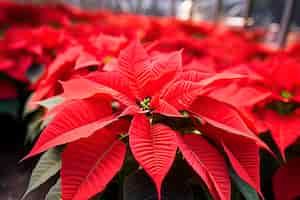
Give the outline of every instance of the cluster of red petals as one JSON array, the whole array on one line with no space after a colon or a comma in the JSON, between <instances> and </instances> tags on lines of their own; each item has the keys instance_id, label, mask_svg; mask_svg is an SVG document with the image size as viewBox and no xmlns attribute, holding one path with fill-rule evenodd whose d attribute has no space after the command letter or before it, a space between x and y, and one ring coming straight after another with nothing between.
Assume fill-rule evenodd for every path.
<instances>
[{"instance_id":1,"label":"cluster of red petals","mask_svg":"<svg viewBox=\"0 0 300 200\"><path fill-rule=\"evenodd\" d=\"M45 66L43 75L29 87L34 91L30 101L30 108L58 98L60 103L47 110L45 118L54 117L44 130L27 158L38 154L59 145L66 145L62 158L62 200L82 200L87 199L102 191L122 167L128 149L130 149L137 162L152 179L156 186L159 199L162 182L173 164L179 150L187 162L204 182L214 199L229 200L231 196L231 185L228 162L238 175L261 195L260 186L259 149L269 149L257 136L269 130L284 160L286 149L298 141L300 134L298 128L300 124L300 79L298 78L300 70L300 48L296 45L281 52L268 50L258 43L262 34L260 31L233 30L212 24L184 22L169 18L159 18L140 16L129 14L113 14L106 11L88 12L64 5L38 6L24 5L5 2L0 4L0 24L7 24L9 27L0 27L2 33L0 40L0 72L18 81L29 82L26 72L37 64ZM186 131L178 130L166 122L179 119L189 118L193 125L191 130ZM1 82L1 86L5 92L1 97L12 97L15 93L14 88ZM283 168L274 179L277 181L286 174ZM123 138L129 138L128 146Z\"/></svg>"}]
</instances>

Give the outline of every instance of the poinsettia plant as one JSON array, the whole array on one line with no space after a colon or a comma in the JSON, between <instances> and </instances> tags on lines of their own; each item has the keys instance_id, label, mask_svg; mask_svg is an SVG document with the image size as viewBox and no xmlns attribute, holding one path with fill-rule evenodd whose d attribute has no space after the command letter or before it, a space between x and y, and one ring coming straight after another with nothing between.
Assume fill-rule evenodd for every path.
<instances>
[{"instance_id":1,"label":"poinsettia plant","mask_svg":"<svg viewBox=\"0 0 300 200\"><path fill-rule=\"evenodd\" d=\"M29 123L27 140L36 143L25 159L42 154L32 174L28 188L23 198L46 182L57 181L46 196L47 200L60 199L66 200L107 199L239 199L256 200L265 198L279 200L296 198L300 195L297 168L299 164L299 78L299 43L280 51L270 49L259 43L263 35L261 31L231 29L220 24L196 23L168 18L160 18L104 11L90 12L64 5L29 5L4 2L0 4L0 74L1 90L0 99L23 98L32 92L26 106L24 116ZM18 94L20 88L27 90L25 95Z\"/></svg>"},{"instance_id":2,"label":"poinsettia plant","mask_svg":"<svg viewBox=\"0 0 300 200\"><path fill-rule=\"evenodd\" d=\"M60 170L62 199L88 199L103 191L107 185L120 170L128 158L132 154L138 164L151 178L156 187L158 198L161 199L161 188L163 181L176 159L182 156L205 184L208 190L214 199L231 199L231 191L230 168L246 183L261 195L259 175L259 148L267 149L266 145L261 141L247 125L237 110L230 105L212 98L207 95L214 87L245 78L242 74L222 72L203 78L199 72L192 70L183 70L181 55L181 51L174 52L167 54L158 53L151 56L139 42L135 41L121 52L116 62L109 64L114 66L108 71L96 71L61 82L63 92L60 96L60 103L46 113L46 117L54 116L50 123L44 129L31 152L25 157L27 158L61 145L66 145L61 156L61 170L57 166L56 171Z\"/></svg>"}]
</instances>

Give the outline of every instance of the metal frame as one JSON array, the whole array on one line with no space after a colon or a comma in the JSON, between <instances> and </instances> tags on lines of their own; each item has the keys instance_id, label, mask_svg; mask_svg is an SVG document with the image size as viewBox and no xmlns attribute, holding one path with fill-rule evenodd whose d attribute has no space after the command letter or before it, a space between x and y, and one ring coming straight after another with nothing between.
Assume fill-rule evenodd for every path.
<instances>
[{"instance_id":1,"label":"metal frame","mask_svg":"<svg viewBox=\"0 0 300 200\"><path fill-rule=\"evenodd\" d=\"M252 25L252 20L251 15L253 11L254 1L252 0L246 0L246 4L244 18L244 27L246 28Z\"/></svg>"},{"instance_id":2,"label":"metal frame","mask_svg":"<svg viewBox=\"0 0 300 200\"><path fill-rule=\"evenodd\" d=\"M282 48L286 46L287 42L288 34L289 34L293 16L295 13L295 5L296 1L294 0L286 0L286 4L284 9L282 18L280 23L280 27L276 40L276 44L278 48Z\"/></svg>"},{"instance_id":3,"label":"metal frame","mask_svg":"<svg viewBox=\"0 0 300 200\"><path fill-rule=\"evenodd\" d=\"M281 21L279 25L279 30L275 33L276 35L275 40L273 44L275 43L275 47L279 48L283 48L287 45L288 35L289 35L293 17L295 13L295 6L296 0L286 0L286 1ZM243 18L243 27L246 28L250 28L253 23L251 16L251 15L253 11L254 4L254 0L245 0L246 2L245 12ZM214 12L214 21L217 23L220 19L220 18L222 11L222 0L217 0L215 5Z\"/></svg>"},{"instance_id":4,"label":"metal frame","mask_svg":"<svg viewBox=\"0 0 300 200\"><path fill-rule=\"evenodd\" d=\"M215 0L215 5L213 11L214 21L217 22L219 21L222 15L223 5L223 1L221 0Z\"/></svg>"}]
</instances>

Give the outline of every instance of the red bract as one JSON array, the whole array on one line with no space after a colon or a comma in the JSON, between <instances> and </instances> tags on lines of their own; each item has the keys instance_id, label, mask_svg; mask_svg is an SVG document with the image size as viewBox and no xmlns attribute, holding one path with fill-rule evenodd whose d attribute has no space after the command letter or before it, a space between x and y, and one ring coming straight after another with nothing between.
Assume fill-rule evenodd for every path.
<instances>
[{"instance_id":1,"label":"red bract","mask_svg":"<svg viewBox=\"0 0 300 200\"><path fill-rule=\"evenodd\" d=\"M82 139L69 145L64 152L62 156L63 161L62 166L61 176L65 178L62 179L62 191L64 200L79 200L88 199L104 189L109 182L120 169L122 166L126 151L126 145L118 140L117 136L107 131L101 131L88 138Z\"/></svg>"},{"instance_id":2,"label":"red bract","mask_svg":"<svg viewBox=\"0 0 300 200\"><path fill-rule=\"evenodd\" d=\"M239 138L233 139L235 138L231 138L229 139L225 139L222 145L227 156L233 168L240 177L247 183L256 190L261 197L263 197L262 193L260 189L260 165L259 146L252 141L247 140Z\"/></svg>"},{"instance_id":3,"label":"red bract","mask_svg":"<svg viewBox=\"0 0 300 200\"><path fill-rule=\"evenodd\" d=\"M275 142L278 146L280 152L283 158L286 159L285 154L285 150L290 146L295 143L300 136L299 129L300 116L299 115L299 110L294 113L290 115L281 115L274 111L268 110L263 113L263 118L266 125L269 129L271 131L272 137Z\"/></svg>"},{"instance_id":4,"label":"red bract","mask_svg":"<svg viewBox=\"0 0 300 200\"><path fill-rule=\"evenodd\" d=\"M158 199L160 199L161 187L163 181L174 161L177 149L176 134L172 129L162 124L158 124L152 125L149 120L145 115L141 114L142 115L136 115L132 120L129 132L129 137L130 147L134 156L138 162L149 175L155 183L158 194Z\"/></svg>"},{"instance_id":5,"label":"red bract","mask_svg":"<svg viewBox=\"0 0 300 200\"><path fill-rule=\"evenodd\" d=\"M230 198L231 186L226 161L216 147L208 143L204 137L190 133L182 137L180 133L172 129L174 127L167 125L163 119L171 121L175 118L184 119L180 111L187 110L204 122L199 128L204 130L204 134L213 139L217 138L216 144L224 148L234 168L243 179L259 192L259 167L258 150L260 146L266 146L251 131L235 109L226 104L202 95L218 85L233 80L245 78L239 74L227 73L215 73L199 79L194 76L195 70L182 71L181 51L165 54L156 54L150 57L139 42L135 41L122 51L110 71L105 72L101 71L84 74L80 77L68 77L68 81L62 82L63 90L62 98L64 102L57 107L57 113L52 121L45 129L27 158L42 152L55 146L69 143L62 157L62 199L87 199L104 189L107 184L120 169L124 156L125 149L124 144L116 139L119 134L128 132L130 149L138 163L145 170L155 183L159 199L162 182L173 164L178 147L188 162L204 181L215 198L226 200ZM241 141L247 147L244 152L238 152L235 144L231 140ZM63 70L63 65L58 64L48 70L60 74L59 70ZM125 125L123 117L129 118L128 116L132 117L129 128ZM70 53L71 63L79 55L75 53ZM68 61L58 57L56 62L64 64ZM204 129L207 124L211 131L206 132ZM79 165L83 165L80 171L75 168ZM99 173L108 175L100 178ZM117 104L113 109L111 104ZM252 164L247 163L249 158ZM62 58L67 58L65 54Z\"/></svg>"}]
</instances>

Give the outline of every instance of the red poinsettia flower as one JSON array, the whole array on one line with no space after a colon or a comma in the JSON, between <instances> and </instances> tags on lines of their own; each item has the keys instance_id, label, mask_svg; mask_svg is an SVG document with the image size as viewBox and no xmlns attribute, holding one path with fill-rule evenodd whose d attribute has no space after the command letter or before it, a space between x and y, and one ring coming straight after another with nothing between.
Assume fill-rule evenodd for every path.
<instances>
[{"instance_id":1,"label":"red poinsettia flower","mask_svg":"<svg viewBox=\"0 0 300 200\"><path fill-rule=\"evenodd\" d=\"M299 113L298 109L299 99L299 79L297 75L300 70L300 66L297 61L290 57L278 55L266 62L260 66L254 66L254 70L258 73L264 78L262 85L266 88L272 93L272 97L270 97L265 105L266 109L260 113L260 116L263 120L271 132L272 136L278 147L284 159L285 157L285 149L295 142L299 136Z\"/></svg>"},{"instance_id":2,"label":"red poinsettia flower","mask_svg":"<svg viewBox=\"0 0 300 200\"><path fill-rule=\"evenodd\" d=\"M300 81L297 76L300 70L299 62L293 58L284 54L279 53L270 58L265 61L255 64L250 65L252 70L253 70L263 78L262 83L265 87L272 91L273 97L274 98L284 102L299 101L299 89Z\"/></svg>"},{"instance_id":3,"label":"red poinsettia flower","mask_svg":"<svg viewBox=\"0 0 300 200\"><path fill-rule=\"evenodd\" d=\"M245 82L238 82L225 87L221 87L211 92L210 96L224 102L228 103L237 108L248 123L248 125L254 128L258 134L265 132L270 129L273 139L277 145L283 158L285 158L285 149L294 143L300 135L298 133L299 125L299 113L298 109L299 99L299 80L297 76L300 70L300 66L298 62L292 58L280 53L273 56L265 61L256 62L250 65L249 81Z\"/></svg>"},{"instance_id":4,"label":"red poinsettia flower","mask_svg":"<svg viewBox=\"0 0 300 200\"><path fill-rule=\"evenodd\" d=\"M44 99L61 94L62 92L62 88L59 81L65 81L70 79L70 78L83 73L87 73L90 71L90 67L95 67L94 71L95 70L102 70L104 63L115 57L119 52L122 45L127 41L122 37L114 37L101 34L84 40L77 38L76 41L71 41L75 44L66 48L65 50L58 54L57 58L48 66L46 66L45 73L41 76L36 84L32 88L36 91L33 95L30 100L32 107L34 103L35 103Z\"/></svg>"},{"instance_id":5,"label":"red poinsettia flower","mask_svg":"<svg viewBox=\"0 0 300 200\"><path fill-rule=\"evenodd\" d=\"M41 65L44 64L48 64L53 57L53 53L60 48L63 48L64 38L62 32L46 26L45 27L35 28L37 29L25 28L10 28L5 32L4 36L0 41L0 59L1 67L0 71L4 73L10 77L23 82L29 82L29 79L27 75L28 70L35 64Z\"/></svg>"},{"instance_id":6,"label":"red poinsettia flower","mask_svg":"<svg viewBox=\"0 0 300 200\"><path fill-rule=\"evenodd\" d=\"M65 99L84 99L98 95L111 96L126 106L122 112L121 116L130 114L134 117L129 131L131 148L136 158L155 181L157 186L157 190L160 191L160 187L163 179L171 166L175 157L177 147L176 143L175 132L163 124L152 125L144 113L149 112L161 113L172 116L181 116L177 109L168 103L169 100L177 100L176 96L180 96L182 100L189 101L189 99L184 99L188 92L195 95L196 90L201 89L202 85L185 82L180 82L169 89L165 88L175 77L181 68L180 51L164 57L158 58L150 58L140 44L136 42L130 46L120 54L118 68L119 72L98 72L87 77L89 79L73 79L67 82L63 83ZM45 130L29 156L34 155L54 146L74 141L82 137L87 137L103 127L117 120L116 115L109 116L97 115L93 118L87 118L84 120L75 119L76 124L69 124L70 126L65 129L61 129L57 123L62 123L70 113L65 111L68 109L73 113L73 106L70 108L68 102L63 109L55 118L51 124ZM139 145L139 140L145 140L146 144L150 145L149 150L157 148L157 154L152 155L155 162L147 162L145 155L140 151L144 148ZM183 84L188 87L182 88L182 92L174 94L175 90L180 88ZM73 184L63 178L63 184ZM90 197L94 193L86 193L86 198ZM83 112L91 112L87 110L83 111L81 106L77 108ZM90 107L97 112L102 112L101 109L97 109ZM102 184L107 185L102 178ZM62 137L68 137L65 139L58 139ZM87 124L79 124L81 121ZM165 161L161 162L163 156ZM66 194L63 188L63 195ZM162 91L164 95L161 99ZM79 112L75 114L78 116ZM53 129L52 127L58 127Z\"/></svg>"},{"instance_id":7,"label":"red poinsettia flower","mask_svg":"<svg viewBox=\"0 0 300 200\"><path fill-rule=\"evenodd\" d=\"M43 132L27 158L59 145L70 143L62 155L62 167L61 171L62 183L62 199L87 199L102 191L108 183L120 169L125 156L125 144L117 139L121 132L128 132L131 151L138 162L154 181L160 200L160 188L163 181L174 161L178 147L188 162L204 181L215 198L230 200L230 180L226 162L221 153L202 136L193 134L187 134L183 137L164 123L161 117L171 118L175 117L182 118L181 110L188 110L195 116L200 118L211 128L215 130L211 133L220 136L217 142L224 148L234 167L242 178L259 192L259 185L258 148L264 145L250 130L236 111L228 105L204 96L194 100L205 91L207 86L223 80L232 79L232 76L221 75L196 82L188 77L180 78L182 74L181 51L150 57L139 42L134 42L121 52L113 72L95 72L79 78L72 78L68 81L62 83L64 91L63 95L64 103L59 105L59 110L52 121ZM234 140L239 141L246 147L245 154L236 146ZM124 125L124 116L132 116L129 129ZM117 102L113 109L111 104ZM251 163L246 163L250 157Z\"/></svg>"}]
</instances>

